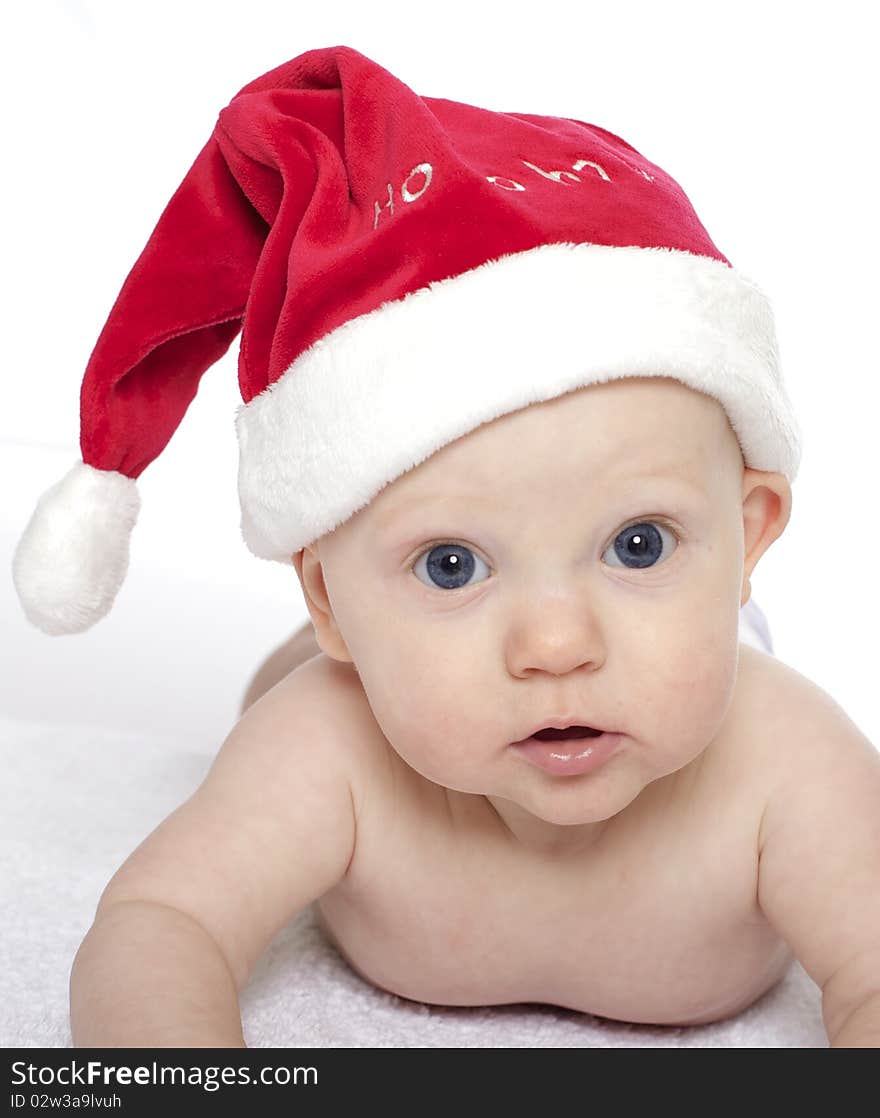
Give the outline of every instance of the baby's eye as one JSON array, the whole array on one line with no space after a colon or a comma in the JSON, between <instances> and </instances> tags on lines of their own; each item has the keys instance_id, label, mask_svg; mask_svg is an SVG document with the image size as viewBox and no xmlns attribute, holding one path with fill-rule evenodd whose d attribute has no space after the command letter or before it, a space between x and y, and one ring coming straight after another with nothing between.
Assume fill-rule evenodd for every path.
<instances>
[{"instance_id":1,"label":"baby's eye","mask_svg":"<svg viewBox=\"0 0 880 1118\"><path fill-rule=\"evenodd\" d=\"M622 566L628 569L640 569L656 565L663 554L667 557L675 548L677 537L672 530L659 522L651 521L640 521L625 528L619 533L606 551L604 555L614 554L620 562L609 561L610 566ZM664 537L670 538L675 544L664 546Z\"/></svg>"},{"instance_id":2,"label":"baby's eye","mask_svg":"<svg viewBox=\"0 0 880 1118\"><path fill-rule=\"evenodd\" d=\"M434 545L419 556L412 568L417 577L427 585L453 590L467 586L478 562L489 571L487 564L465 545L449 542ZM419 573L420 568L424 568L427 577L431 579L431 583L426 583Z\"/></svg>"}]
</instances>

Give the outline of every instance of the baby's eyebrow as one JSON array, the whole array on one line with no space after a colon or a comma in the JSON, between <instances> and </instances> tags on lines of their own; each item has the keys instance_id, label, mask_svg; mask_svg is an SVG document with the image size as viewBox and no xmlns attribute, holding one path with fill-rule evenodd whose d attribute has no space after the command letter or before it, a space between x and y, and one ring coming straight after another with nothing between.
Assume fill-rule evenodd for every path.
<instances>
[{"instance_id":1,"label":"baby's eyebrow","mask_svg":"<svg viewBox=\"0 0 880 1118\"><path fill-rule=\"evenodd\" d=\"M395 505L376 515L376 529L383 530L402 517L415 510L435 509L437 505L456 504L467 507L484 506L489 507L497 505L494 501L472 494L466 494L445 492L441 494L430 493L414 495L407 499L402 499Z\"/></svg>"},{"instance_id":2,"label":"baby's eyebrow","mask_svg":"<svg viewBox=\"0 0 880 1118\"><path fill-rule=\"evenodd\" d=\"M450 507L457 505L470 508L481 506L498 511L498 498L468 493L447 492L415 494L407 498L402 498L395 505L376 515L376 531L383 532L397 521L413 511L437 511L437 506ZM699 498L705 499L708 495L706 486L677 472L660 474L656 471L644 471L638 474L630 474L616 478L607 479L609 485L623 485L650 484L655 488L677 488Z\"/></svg>"},{"instance_id":3,"label":"baby's eyebrow","mask_svg":"<svg viewBox=\"0 0 880 1118\"><path fill-rule=\"evenodd\" d=\"M677 471L664 472L653 470L627 476L616 480L624 482L661 483L687 489L693 493L704 497L708 495L707 488L703 482L692 479Z\"/></svg>"}]
</instances>

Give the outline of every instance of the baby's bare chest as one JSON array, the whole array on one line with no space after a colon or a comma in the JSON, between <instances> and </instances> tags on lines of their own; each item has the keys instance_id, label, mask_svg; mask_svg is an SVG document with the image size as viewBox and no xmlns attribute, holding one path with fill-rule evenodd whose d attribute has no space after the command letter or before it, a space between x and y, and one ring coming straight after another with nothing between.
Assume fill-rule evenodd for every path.
<instances>
[{"instance_id":1,"label":"baby's bare chest","mask_svg":"<svg viewBox=\"0 0 880 1118\"><path fill-rule=\"evenodd\" d=\"M633 1022L685 1024L717 1019L747 1006L783 974L792 956L756 908L758 819L741 804L663 805L664 811L635 813L601 848L569 859L528 852L509 843L486 810L451 814L442 794L408 798L398 785L396 799L371 812L351 877L315 904L318 923L354 969L373 984L404 997L435 1004L472 1006L536 1001Z\"/></svg>"}]
</instances>

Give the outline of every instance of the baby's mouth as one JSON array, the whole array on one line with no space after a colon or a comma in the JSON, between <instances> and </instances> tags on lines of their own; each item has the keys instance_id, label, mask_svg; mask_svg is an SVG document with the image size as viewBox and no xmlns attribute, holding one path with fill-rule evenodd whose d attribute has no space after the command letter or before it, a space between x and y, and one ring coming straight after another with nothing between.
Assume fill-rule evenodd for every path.
<instances>
[{"instance_id":1,"label":"baby's mouth","mask_svg":"<svg viewBox=\"0 0 880 1118\"><path fill-rule=\"evenodd\" d=\"M563 729L549 728L538 731L532 735L535 739L542 741L549 741L590 738L600 736L602 731L594 728L578 725L573 725Z\"/></svg>"},{"instance_id":2,"label":"baby's mouth","mask_svg":"<svg viewBox=\"0 0 880 1118\"><path fill-rule=\"evenodd\" d=\"M574 724L566 727L545 727L535 731L525 740L511 743L513 749L528 762L554 776L584 776L602 767L622 746L624 735L619 732L607 731L579 724Z\"/></svg>"}]
</instances>

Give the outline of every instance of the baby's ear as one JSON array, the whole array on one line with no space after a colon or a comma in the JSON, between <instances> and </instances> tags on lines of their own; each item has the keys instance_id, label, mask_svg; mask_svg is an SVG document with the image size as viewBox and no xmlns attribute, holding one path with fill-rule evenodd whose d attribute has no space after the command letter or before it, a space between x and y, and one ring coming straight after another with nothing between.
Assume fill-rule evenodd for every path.
<instances>
[{"instance_id":1,"label":"baby's ear","mask_svg":"<svg viewBox=\"0 0 880 1118\"><path fill-rule=\"evenodd\" d=\"M291 560L297 572L305 600L315 632L315 637L321 650L328 656L343 663L352 663L353 659L338 628L327 591L322 563L316 550L310 545L291 555Z\"/></svg>"},{"instance_id":2,"label":"baby's ear","mask_svg":"<svg viewBox=\"0 0 880 1118\"><path fill-rule=\"evenodd\" d=\"M748 581L759 559L776 539L782 534L790 518L792 502L792 493L789 481L783 474L745 468L743 478L742 501L744 544L744 582Z\"/></svg>"}]
</instances>

